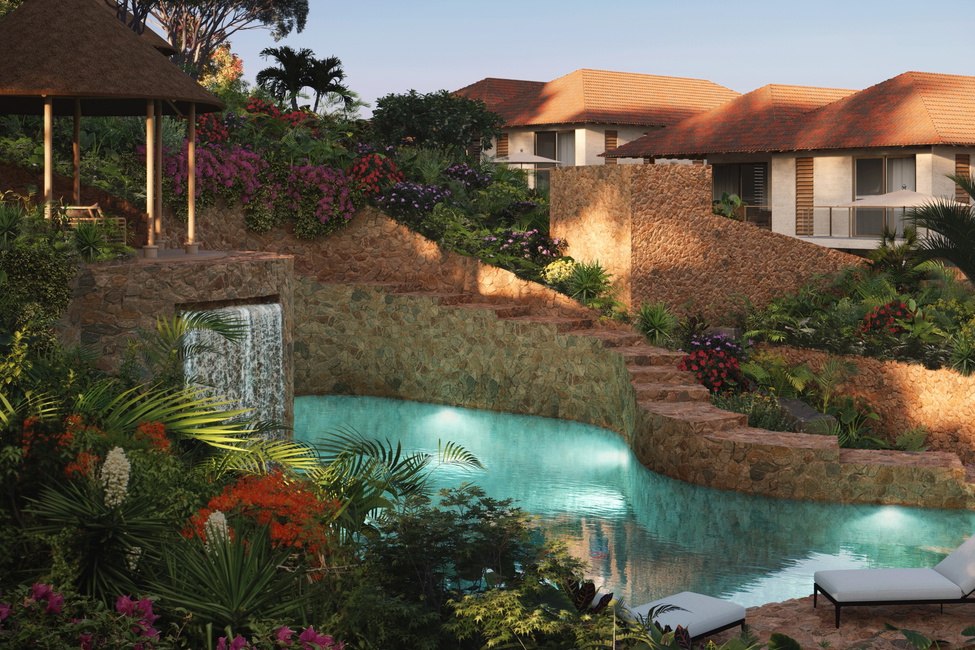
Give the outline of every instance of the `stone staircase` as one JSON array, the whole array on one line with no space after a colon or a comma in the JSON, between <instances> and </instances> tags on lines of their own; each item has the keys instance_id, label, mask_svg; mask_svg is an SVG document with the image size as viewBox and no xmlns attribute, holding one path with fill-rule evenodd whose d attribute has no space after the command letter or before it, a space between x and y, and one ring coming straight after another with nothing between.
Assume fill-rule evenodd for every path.
<instances>
[{"instance_id":1,"label":"stone staircase","mask_svg":"<svg viewBox=\"0 0 975 650\"><path fill-rule=\"evenodd\" d=\"M515 300L492 298L470 293L429 291L416 284L370 283L371 287L381 285L390 293L406 296L419 296L436 299L438 305L445 307L493 312L496 318L516 323L535 324L553 327L557 333L573 336L583 336L597 341L605 348L611 349L623 357L635 392L638 405L652 414L683 421L685 425L699 434L745 428L746 416L719 410L710 404L708 390L697 382L693 374L675 368L684 354L647 344L643 336L631 328L615 324L601 324L594 313L589 317L574 318L533 313L532 308Z\"/></svg>"}]
</instances>

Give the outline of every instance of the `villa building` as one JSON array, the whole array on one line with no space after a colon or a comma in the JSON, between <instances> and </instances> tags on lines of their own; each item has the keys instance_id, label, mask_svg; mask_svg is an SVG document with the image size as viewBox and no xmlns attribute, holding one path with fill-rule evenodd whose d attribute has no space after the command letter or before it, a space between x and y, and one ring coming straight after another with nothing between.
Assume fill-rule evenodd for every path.
<instances>
[{"instance_id":1,"label":"villa building","mask_svg":"<svg viewBox=\"0 0 975 650\"><path fill-rule=\"evenodd\" d=\"M502 115L505 120L501 136L486 153L490 156L518 158L516 154L530 154L556 160L560 166L573 166L643 162L642 157L600 158L600 154L733 100L739 93L706 80L585 69L581 69L549 82L486 78L455 92L459 95L484 101L488 109Z\"/></svg>"},{"instance_id":2,"label":"villa building","mask_svg":"<svg viewBox=\"0 0 975 650\"><path fill-rule=\"evenodd\" d=\"M694 159L713 165L713 196L717 199L725 192L737 194L749 204L745 211L746 218L772 230L837 249L860 251L874 248L884 226L897 230L903 225L904 209L869 206L870 198L902 189L968 203L969 198L947 175L968 174L975 147L975 77L915 72L908 72L861 91L774 85L765 86L665 129L658 130L602 154L607 160L640 158L647 162ZM849 207L854 200L864 200L865 207Z\"/></svg>"}]
</instances>

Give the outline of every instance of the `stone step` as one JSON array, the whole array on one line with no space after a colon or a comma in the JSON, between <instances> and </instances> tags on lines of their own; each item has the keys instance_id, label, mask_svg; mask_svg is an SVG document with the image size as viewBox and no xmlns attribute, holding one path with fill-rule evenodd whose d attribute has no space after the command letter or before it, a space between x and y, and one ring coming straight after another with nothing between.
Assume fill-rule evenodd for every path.
<instances>
[{"instance_id":1,"label":"stone step","mask_svg":"<svg viewBox=\"0 0 975 650\"><path fill-rule=\"evenodd\" d=\"M522 316L506 317L506 320L522 323L537 323L554 325L558 333L565 334L567 333L572 334L588 331L583 328L592 326L592 319L576 318L568 318L556 316L532 315Z\"/></svg>"},{"instance_id":2,"label":"stone step","mask_svg":"<svg viewBox=\"0 0 975 650\"><path fill-rule=\"evenodd\" d=\"M476 310L493 311L497 318L502 319L508 319L530 315L530 308L526 305L515 303L499 303L477 302L461 302L450 306L455 309L467 309Z\"/></svg>"},{"instance_id":3,"label":"stone step","mask_svg":"<svg viewBox=\"0 0 975 650\"><path fill-rule=\"evenodd\" d=\"M707 402L674 402L638 401L639 405L650 413L682 422L689 430L698 435L702 435L718 431L747 427L747 415L734 413L719 409Z\"/></svg>"},{"instance_id":4,"label":"stone step","mask_svg":"<svg viewBox=\"0 0 975 650\"><path fill-rule=\"evenodd\" d=\"M636 383L640 382L653 383L665 383L692 384L697 383L696 378L692 372L677 370L676 366L658 365L649 366L629 365L627 367L631 377L631 382Z\"/></svg>"},{"instance_id":5,"label":"stone step","mask_svg":"<svg viewBox=\"0 0 975 650\"><path fill-rule=\"evenodd\" d=\"M650 401L669 402L709 402L709 392L704 386L695 383L685 384L663 382L657 383L641 382L633 384L637 397L638 402Z\"/></svg>"},{"instance_id":6,"label":"stone step","mask_svg":"<svg viewBox=\"0 0 975 650\"><path fill-rule=\"evenodd\" d=\"M471 299L470 294L466 294L458 292L445 292L435 291L415 290L411 289L406 291L395 291L395 295L422 297L429 297L435 299L438 305L445 306L455 305L464 302L469 302Z\"/></svg>"},{"instance_id":7,"label":"stone step","mask_svg":"<svg viewBox=\"0 0 975 650\"><path fill-rule=\"evenodd\" d=\"M676 366L686 355L683 353L646 345L641 345L637 346L625 346L614 349L624 357L627 365L634 366Z\"/></svg>"},{"instance_id":8,"label":"stone step","mask_svg":"<svg viewBox=\"0 0 975 650\"><path fill-rule=\"evenodd\" d=\"M604 347L613 348L631 347L640 344L645 340L643 336L637 333L620 330L592 329L582 329L568 332L569 335L584 336L601 340Z\"/></svg>"},{"instance_id":9,"label":"stone step","mask_svg":"<svg viewBox=\"0 0 975 650\"><path fill-rule=\"evenodd\" d=\"M791 448L837 450L839 458L839 447L835 436L809 434L785 432L777 432L745 426L730 428L714 432L711 436L745 444L753 444L772 445Z\"/></svg>"}]
</instances>

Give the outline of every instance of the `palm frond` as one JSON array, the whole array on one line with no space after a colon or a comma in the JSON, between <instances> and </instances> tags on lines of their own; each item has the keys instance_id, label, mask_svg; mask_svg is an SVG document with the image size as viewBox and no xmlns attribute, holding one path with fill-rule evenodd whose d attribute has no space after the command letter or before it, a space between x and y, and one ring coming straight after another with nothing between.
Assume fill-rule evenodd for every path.
<instances>
[{"instance_id":1,"label":"palm frond","mask_svg":"<svg viewBox=\"0 0 975 650\"><path fill-rule=\"evenodd\" d=\"M921 250L927 258L943 258L955 264L970 280L975 278L975 208L941 199L917 208L909 215L916 227L925 228L928 232L921 242ZM959 176L949 177L965 189L975 189L972 179Z\"/></svg>"},{"instance_id":2,"label":"palm frond","mask_svg":"<svg viewBox=\"0 0 975 650\"><path fill-rule=\"evenodd\" d=\"M247 424L233 420L249 413L251 409L220 409L236 402L207 395L207 389L190 387L176 390L164 390L154 386L146 390L141 386L119 391L119 384L113 380L106 380L92 385L74 399L74 411L90 417L106 432L132 432L142 422L159 422L175 434L196 439L216 447L231 449L240 446L241 437L256 431Z\"/></svg>"}]
</instances>

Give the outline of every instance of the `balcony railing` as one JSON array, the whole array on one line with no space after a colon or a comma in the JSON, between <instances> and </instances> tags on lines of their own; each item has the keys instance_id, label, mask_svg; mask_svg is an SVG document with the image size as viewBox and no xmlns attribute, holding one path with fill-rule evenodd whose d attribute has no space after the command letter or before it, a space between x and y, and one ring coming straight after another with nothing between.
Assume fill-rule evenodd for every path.
<instances>
[{"instance_id":1,"label":"balcony railing","mask_svg":"<svg viewBox=\"0 0 975 650\"><path fill-rule=\"evenodd\" d=\"M859 238L869 238L876 239L881 236L885 225L899 234L903 232L903 226L908 220L907 215L912 208L907 207L889 208L864 208L816 206L797 212L797 233L801 236ZM809 223L812 227L812 232L809 232ZM801 232L803 224L806 232Z\"/></svg>"},{"instance_id":2,"label":"balcony railing","mask_svg":"<svg viewBox=\"0 0 975 650\"><path fill-rule=\"evenodd\" d=\"M752 223L761 229L767 230L771 230L771 220L772 214L770 206L748 205L743 205L735 209L735 217L740 220L748 223Z\"/></svg>"}]
</instances>

